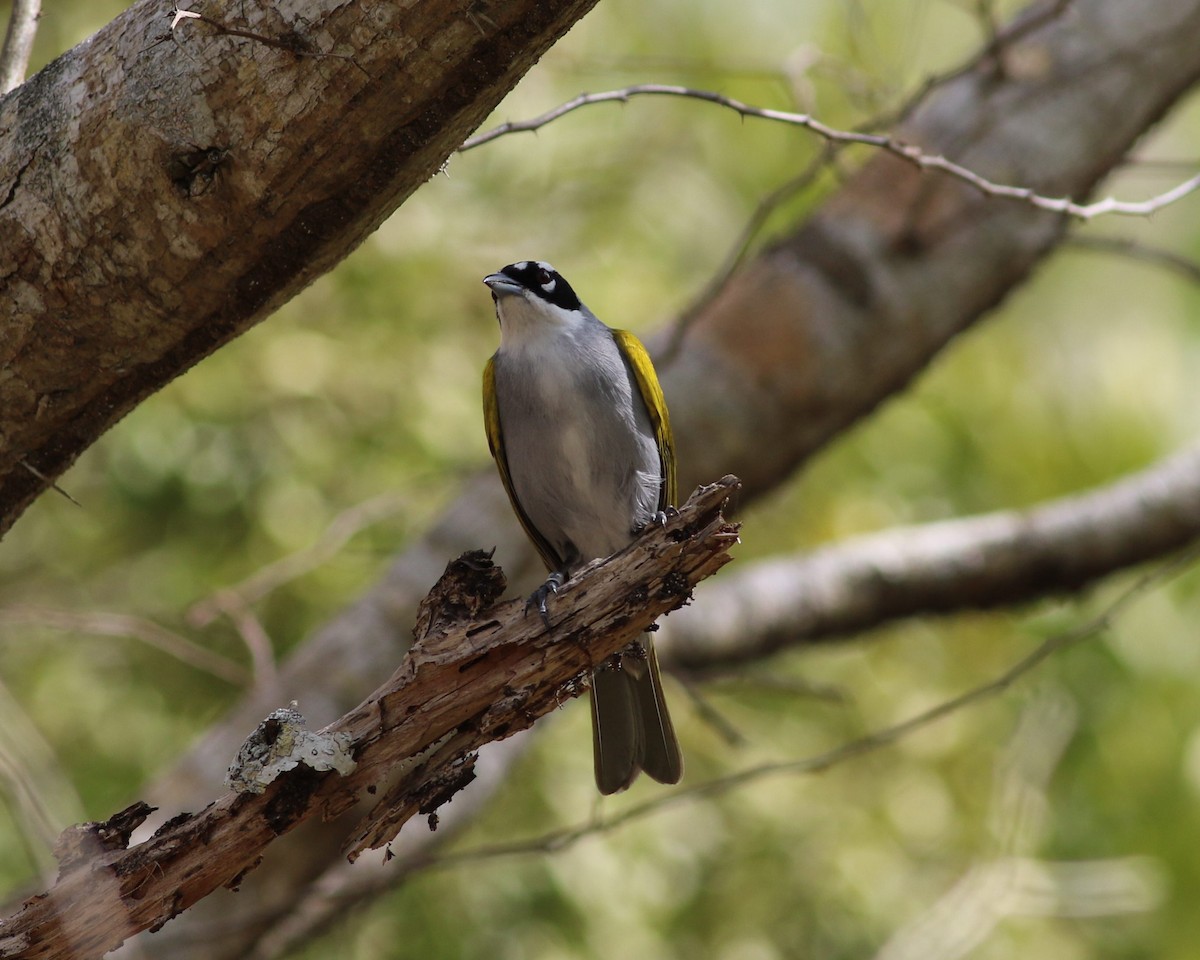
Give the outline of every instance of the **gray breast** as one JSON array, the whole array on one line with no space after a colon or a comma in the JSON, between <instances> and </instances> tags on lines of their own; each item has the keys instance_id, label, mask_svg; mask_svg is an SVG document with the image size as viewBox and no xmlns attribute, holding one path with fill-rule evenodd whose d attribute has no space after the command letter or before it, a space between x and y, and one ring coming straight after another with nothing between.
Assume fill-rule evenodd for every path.
<instances>
[{"instance_id":1,"label":"gray breast","mask_svg":"<svg viewBox=\"0 0 1200 960\"><path fill-rule=\"evenodd\" d=\"M635 527L652 517L658 507L662 468L649 418L638 388L607 327L589 316L587 324L546 332L520 349L498 350L495 362L496 391L504 446L514 493L530 521L558 553L560 569L570 569L587 560L610 555L628 543Z\"/></svg>"}]
</instances>

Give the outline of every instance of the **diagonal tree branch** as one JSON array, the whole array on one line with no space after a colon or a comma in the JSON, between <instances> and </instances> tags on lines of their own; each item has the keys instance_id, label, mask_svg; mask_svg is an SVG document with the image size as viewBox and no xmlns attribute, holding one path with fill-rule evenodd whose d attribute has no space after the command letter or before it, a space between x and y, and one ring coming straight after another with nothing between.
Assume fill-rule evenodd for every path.
<instances>
[{"instance_id":1,"label":"diagonal tree branch","mask_svg":"<svg viewBox=\"0 0 1200 960\"><path fill-rule=\"evenodd\" d=\"M248 671L238 663L164 627L154 621L131 615L99 612L78 612L21 605L0 608L0 628L17 625L31 625L100 636L134 638L194 668L208 673L230 684L244 687L251 678Z\"/></svg>"},{"instance_id":2,"label":"diagonal tree branch","mask_svg":"<svg viewBox=\"0 0 1200 960\"><path fill-rule=\"evenodd\" d=\"M1035 508L895 530L838 544L801 559L753 564L707 585L693 604L664 621L658 635L666 662L705 673L763 657L790 644L831 641L895 618L1021 601L1082 586L1114 571L1195 541L1200 532L1200 448L1195 448L1106 487ZM400 859L386 864L334 865L288 920L273 931L254 949L254 957L272 957L341 914L349 904L392 886L431 861L430 844L422 837L396 850ZM1182 568L1179 562L1149 572L1082 629L1057 636L1001 677L899 727L897 736L1000 692L1059 649L1102 630L1125 605ZM894 742L890 732L868 738L870 749ZM830 755L836 761L855 754L857 746ZM698 785L700 793L722 788L717 785ZM493 784L500 771L492 770L485 776ZM755 769L750 778L776 771ZM606 821L596 829L610 829L617 824ZM456 803L457 824L465 815ZM655 800L643 812L659 809Z\"/></svg>"},{"instance_id":3,"label":"diagonal tree branch","mask_svg":"<svg viewBox=\"0 0 1200 960\"><path fill-rule=\"evenodd\" d=\"M1178 549L1200 539L1200 445L1105 487L1024 510L1006 511L891 530L838 543L806 555L748 565L708 586L696 604L663 626L667 661L691 670L728 667L732 662L756 660L785 647L834 640L899 618L994 607L1074 591L1108 575Z\"/></svg>"},{"instance_id":4,"label":"diagonal tree branch","mask_svg":"<svg viewBox=\"0 0 1200 960\"><path fill-rule=\"evenodd\" d=\"M171 10L159 0L139 0L111 23L0 100L0 335L0 534L97 437L148 395L266 316L352 250L434 172L548 47L594 4L595 0L479 0L468 9L457 0L360 4L330 0L261 4L195 3L205 22L185 20L173 31Z\"/></svg>"},{"instance_id":5,"label":"diagonal tree branch","mask_svg":"<svg viewBox=\"0 0 1200 960\"><path fill-rule=\"evenodd\" d=\"M260 862L275 839L316 814L332 818L375 796L354 843L355 850L384 845L414 814L430 814L473 779L474 752L486 743L513 735L582 691L581 675L630 642L660 616L686 603L694 586L726 563L738 533L720 514L737 481L733 477L699 489L677 515L654 527L617 556L590 565L563 588L554 603L552 628L526 615L523 601L495 602L505 588L504 575L479 551L454 561L425 602L413 633L418 640L393 677L356 708L318 734L309 735L288 718L273 716L261 726L262 736L250 746L293 764L274 779L247 772L245 745L231 778L244 789L221 796L198 814L176 815L144 842L128 847L131 834L152 809L137 803L106 822L73 828L59 840L59 880L47 893L30 898L1 928L0 957L29 959L68 956L77 960L100 956L140 930L159 927L221 886L236 887ZM338 754L333 766L313 765L309 750ZM303 748L279 752L291 737Z\"/></svg>"},{"instance_id":6,"label":"diagonal tree branch","mask_svg":"<svg viewBox=\"0 0 1200 960\"><path fill-rule=\"evenodd\" d=\"M886 152L876 156L816 213L747 262L688 328L683 348L661 374L669 403L685 396L682 415L672 417L684 475L733 471L743 479L749 496L778 482L813 452L909 383L941 349L995 306L1065 237L1068 219L1015 202L999 202L949 178L927 176ZM1179 44L1173 30L1200 29L1200 3L1140 6L1141 22L1118 0L1091 0L1073 4L1068 14L1022 37L1010 52L1012 63L1039 63L1038 69L997 78L984 71L963 75L934 91L892 137L932 155L942 155L994 182L1018 184L1045 196L1068 196L1081 203L1159 118L1200 76L1200 56ZM1135 89L1148 98L1133 104L1129 95ZM1081 117L1110 119L1105 124L1080 122Z\"/></svg>"}]
</instances>

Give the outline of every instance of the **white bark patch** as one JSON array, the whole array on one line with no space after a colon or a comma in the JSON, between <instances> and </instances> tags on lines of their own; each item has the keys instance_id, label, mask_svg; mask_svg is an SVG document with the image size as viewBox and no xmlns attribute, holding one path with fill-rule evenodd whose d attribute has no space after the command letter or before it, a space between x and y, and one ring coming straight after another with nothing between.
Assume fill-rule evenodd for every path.
<instances>
[{"instance_id":1,"label":"white bark patch","mask_svg":"<svg viewBox=\"0 0 1200 960\"><path fill-rule=\"evenodd\" d=\"M352 741L349 735L307 731L305 718L294 707L294 701L292 706L278 709L264 719L242 745L225 778L226 785L238 793L260 794L281 774L303 764L317 771L335 770L344 777L352 772L356 765L350 751Z\"/></svg>"}]
</instances>

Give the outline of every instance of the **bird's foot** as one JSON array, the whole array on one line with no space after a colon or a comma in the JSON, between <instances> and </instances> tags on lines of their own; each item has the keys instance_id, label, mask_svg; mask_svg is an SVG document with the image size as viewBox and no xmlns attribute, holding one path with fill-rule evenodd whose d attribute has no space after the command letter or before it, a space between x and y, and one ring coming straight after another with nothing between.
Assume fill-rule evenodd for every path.
<instances>
[{"instance_id":1,"label":"bird's foot","mask_svg":"<svg viewBox=\"0 0 1200 960\"><path fill-rule=\"evenodd\" d=\"M530 608L536 608L544 624L548 629L551 625L547 608L547 600L550 595L556 594L561 586L565 583L567 578L563 572L553 572L545 582L528 597L525 607L525 613L528 614Z\"/></svg>"},{"instance_id":2,"label":"bird's foot","mask_svg":"<svg viewBox=\"0 0 1200 960\"><path fill-rule=\"evenodd\" d=\"M646 521L636 525L632 531L633 535L638 535L653 526L657 526L661 527L665 526L668 520L679 516L679 512L676 507L669 505L663 509L658 511Z\"/></svg>"}]
</instances>

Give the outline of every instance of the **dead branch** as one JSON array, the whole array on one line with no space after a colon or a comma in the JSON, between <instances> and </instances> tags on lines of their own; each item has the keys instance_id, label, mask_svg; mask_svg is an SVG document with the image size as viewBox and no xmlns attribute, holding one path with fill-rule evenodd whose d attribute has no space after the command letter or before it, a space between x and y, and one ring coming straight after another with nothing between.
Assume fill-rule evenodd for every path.
<instances>
[{"instance_id":1,"label":"dead branch","mask_svg":"<svg viewBox=\"0 0 1200 960\"><path fill-rule=\"evenodd\" d=\"M592 666L623 647L660 616L686 604L695 585L725 564L738 533L720 514L737 481L728 477L698 490L676 516L649 530L620 555L588 566L559 592L552 610L553 626L547 630L538 617L527 617L521 599L496 604L506 585L502 572L478 550L453 562L423 604L413 632L417 642L392 678L356 708L311 738L347 746L339 764L351 771L314 770L307 755L290 757L297 764L266 785L231 770L249 789L220 796L200 813L175 815L143 843L128 847L131 834L153 809L141 802L105 821L72 828L58 841L59 878L51 890L28 899L18 913L3 924L0 958L99 957L142 929L157 929L219 887L234 887L261 862L272 842L312 816L337 817L370 796L376 798L351 842L351 853L386 844L414 814L430 815L470 781L477 748L525 729L585 688L580 681ZM260 739L268 748L278 746L280 723L268 720Z\"/></svg>"}]
</instances>

